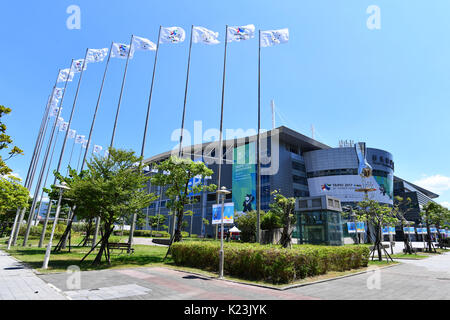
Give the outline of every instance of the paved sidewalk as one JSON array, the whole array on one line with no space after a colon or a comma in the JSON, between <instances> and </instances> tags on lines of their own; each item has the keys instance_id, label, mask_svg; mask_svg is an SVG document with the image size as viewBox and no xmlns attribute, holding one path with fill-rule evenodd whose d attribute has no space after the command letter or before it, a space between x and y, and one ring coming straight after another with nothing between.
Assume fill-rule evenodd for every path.
<instances>
[{"instance_id":1,"label":"paved sidewalk","mask_svg":"<svg viewBox=\"0 0 450 320\"><path fill-rule=\"evenodd\" d=\"M67 298L41 279L30 269L4 252L0 250L0 300L63 300Z\"/></svg>"}]
</instances>

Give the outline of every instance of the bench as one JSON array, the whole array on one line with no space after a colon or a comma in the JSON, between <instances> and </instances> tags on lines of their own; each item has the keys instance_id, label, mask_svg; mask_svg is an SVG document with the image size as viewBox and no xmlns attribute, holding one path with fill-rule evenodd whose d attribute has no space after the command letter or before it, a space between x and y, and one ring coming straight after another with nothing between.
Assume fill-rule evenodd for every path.
<instances>
[{"instance_id":1,"label":"bench","mask_svg":"<svg viewBox=\"0 0 450 320\"><path fill-rule=\"evenodd\" d=\"M116 250L121 250L121 252L122 254L125 249L127 252L134 253L134 250L129 243L109 243L108 241L107 246L109 251Z\"/></svg>"}]
</instances>

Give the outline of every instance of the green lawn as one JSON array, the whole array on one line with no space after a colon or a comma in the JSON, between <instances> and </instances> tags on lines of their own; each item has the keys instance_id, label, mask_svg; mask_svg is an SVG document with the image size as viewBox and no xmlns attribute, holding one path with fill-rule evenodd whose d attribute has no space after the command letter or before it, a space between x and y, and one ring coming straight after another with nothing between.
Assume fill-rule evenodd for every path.
<instances>
[{"instance_id":1,"label":"green lawn","mask_svg":"<svg viewBox=\"0 0 450 320\"><path fill-rule=\"evenodd\" d=\"M30 241L30 246L25 248L21 246L12 247L8 252L15 258L24 262L33 268L41 272L65 272L69 266L76 265L82 270L94 270L110 268L122 268L155 266L164 264L163 259L167 251L167 247L158 246L134 245L135 251L132 255L125 252L121 254L120 251L115 250L111 252L111 265L104 263L99 266L92 266L92 263L98 251L96 250L81 263L79 262L90 249L90 247L72 247L70 254L67 249L57 253L52 253L50 259L48 270L41 269L45 253L45 248L37 248L38 239L31 238ZM5 238L0 240L1 244L0 249L6 250ZM126 242L125 238L116 237L111 240ZM76 245L82 240L77 237L71 244ZM166 260L167 263L172 263L170 256ZM22 239L18 239L17 243L20 244ZM57 240L52 244L57 245Z\"/></svg>"}]
</instances>

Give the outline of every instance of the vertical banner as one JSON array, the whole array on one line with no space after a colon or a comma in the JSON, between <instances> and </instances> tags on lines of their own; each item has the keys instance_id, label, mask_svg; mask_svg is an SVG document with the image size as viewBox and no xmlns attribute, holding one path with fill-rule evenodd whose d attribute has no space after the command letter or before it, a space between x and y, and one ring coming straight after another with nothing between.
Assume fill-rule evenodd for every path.
<instances>
[{"instance_id":1,"label":"vertical banner","mask_svg":"<svg viewBox=\"0 0 450 320\"><path fill-rule=\"evenodd\" d=\"M356 226L355 222L347 222L348 232L349 233L356 233Z\"/></svg>"},{"instance_id":2,"label":"vertical banner","mask_svg":"<svg viewBox=\"0 0 450 320\"><path fill-rule=\"evenodd\" d=\"M365 223L363 222L357 222L356 225L356 229L358 233L364 233L366 232L365 227Z\"/></svg>"},{"instance_id":3,"label":"vertical banner","mask_svg":"<svg viewBox=\"0 0 450 320\"><path fill-rule=\"evenodd\" d=\"M256 150L255 142L251 142L251 143L236 147L233 151L232 182L232 200L236 207L236 212L248 212L256 210Z\"/></svg>"},{"instance_id":4,"label":"vertical banner","mask_svg":"<svg viewBox=\"0 0 450 320\"><path fill-rule=\"evenodd\" d=\"M389 227L383 227L382 230L382 235L389 235Z\"/></svg>"},{"instance_id":5,"label":"vertical banner","mask_svg":"<svg viewBox=\"0 0 450 320\"><path fill-rule=\"evenodd\" d=\"M234 223L234 203L225 203L224 206L224 224L230 224ZM212 207L212 224L221 224L222 222L222 215L221 217L222 209L222 204L214 204Z\"/></svg>"},{"instance_id":6,"label":"vertical banner","mask_svg":"<svg viewBox=\"0 0 450 320\"><path fill-rule=\"evenodd\" d=\"M389 234L391 235L395 235L396 233L395 227L389 227Z\"/></svg>"}]
</instances>

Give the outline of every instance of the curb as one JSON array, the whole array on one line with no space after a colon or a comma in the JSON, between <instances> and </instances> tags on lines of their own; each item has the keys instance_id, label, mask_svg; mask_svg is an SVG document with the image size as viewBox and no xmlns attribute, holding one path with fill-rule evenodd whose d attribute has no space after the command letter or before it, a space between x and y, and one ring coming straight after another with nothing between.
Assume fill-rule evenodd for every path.
<instances>
[{"instance_id":1,"label":"curb","mask_svg":"<svg viewBox=\"0 0 450 320\"><path fill-rule=\"evenodd\" d=\"M371 272L377 270L389 268L401 265L401 262L389 266L379 267L350 274L336 277L327 279L319 280L307 283L297 284L279 288L267 285L242 282L234 280L223 279L219 279L215 277L210 276L193 272L181 270L175 268L161 267L180 272L194 275L202 277L208 279L221 281L234 283L238 284L251 286L258 287L275 290L280 291L316 284L341 279L358 275Z\"/></svg>"}]
</instances>

